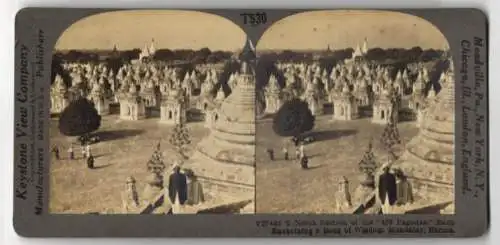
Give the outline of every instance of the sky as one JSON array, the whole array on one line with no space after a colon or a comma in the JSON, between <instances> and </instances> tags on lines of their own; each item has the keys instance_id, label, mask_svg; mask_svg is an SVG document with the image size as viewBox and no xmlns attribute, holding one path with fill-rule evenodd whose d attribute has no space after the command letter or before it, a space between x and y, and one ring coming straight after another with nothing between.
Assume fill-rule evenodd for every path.
<instances>
[{"instance_id":1,"label":"sky","mask_svg":"<svg viewBox=\"0 0 500 245\"><path fill-rule=\"evenodd\" d=\"M232 22L224 18L214 15L192 11L160 10L141 10L137 11L118 11L94 15L80 20L69 27L60 37L55 46L55 50L80 49L100 49L111 50L116 45L118 50L124 50L143 47L150 44L153 38L155 41L156 49L192 49L196 50L206 47L212 50L218 50L235 51L244 47L246 39L245 32Z\"/></svg>"},{"instance_id":2,"label":"sky","mask_svg":"<svg viewBox=\"0 0 500 245\"><path fill-rule=\"evenodd\" d=\"M263 35L257 44L257 50L276 49L306 50L310 49L319 50L326 50L328 45L333 49L355 48L357 44L362 45L366 37L369 48L377 47L384 48L408 48L419 46L424 49L430 48L441 49L449 45L443 34L431 23L418 17L401 13L382 11L365 11L361 10L341 11L336 11L312 11L289 16L274 23Z\"/></svg>"}]
</instances>

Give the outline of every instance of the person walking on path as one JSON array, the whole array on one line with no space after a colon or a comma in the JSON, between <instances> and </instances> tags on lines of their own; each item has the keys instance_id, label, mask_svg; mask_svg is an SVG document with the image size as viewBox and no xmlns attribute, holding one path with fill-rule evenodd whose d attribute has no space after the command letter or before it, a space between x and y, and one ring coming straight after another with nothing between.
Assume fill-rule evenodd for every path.
<instances>
[{"instance_id":1,"label":"person walking on path","mask_svg":"<svg viewBox=\"0 0 500 245\"><path fill-rule=\"evenodd\" d=\"M308 169L308 157L304 155L302 157L301 155L300 162L302 169Z\"/></svg>"},{"instance_id":2,"label":"person walking on path","mask_svg":"<svg viewBox=\"0 0 500 245\"><path fill-rule=\"evenodd\" d=\"M85 159L88 157L87 154L86 150L84 146L81 146L82 157Z\"/></svg>"},{"instance_id":3,"label":"person walking on path","mask_svg":"<svg viewBox=\"0 0 500 245\"><path fill-rule=\"evenodd\" d=\"M300 159L301 157L301 155L300 150L297 146L295 152L295 157L296 159Z\"/></svg>"},{"instance_id":4,"label":"person walking on path","mask_svg":"<svg viewBox=\"0 0 500 245\"><path fill-rule=\"evenodd\" d=\"M285 145L283 148L284 159L287 160L289 159L289 155L287 146Z\"/></svg>"},{"instance_id":5,"label":"person walking on path","mask_svg":"<svg viewBox=\"0 0 500 245\"><path fill-rule=\"evenodd\" d=\"M88 158L89 157L92 155L91 152L91 148L90 144L87 144L86 147L85 151Z\"/></svg>"},{"instance_id":6,"label":"person walking on path","mask_svg":"<svg viewBox=\"0 0 500 245\"><path fill-rule=\"evenodd\" d=\"M54 145L52 149L52 153L53 153L56 160L59 160L60 159L59 148L58 149L57 145Z\"/></svg>"},{"instance_id":7,"label":"person walking on path","mask_svg":"<svg viewBox=\"0 0 500 245\"><path fill-rule=\"evenodd\" d=\"M93 169L94 167L94 157L92 155L88 155L87 159L86 157L87 166L89 169Z\"/></svg>"},{"instance_id":8,"label":"person walking on path","mask_svg":"<svg viewBox=\"0 0 500 245\"><path fill-rule=\"evenodd\" d=\"M69 158L70 160L74 160L74 154L73 145L71 144L68 149Z\"/></svg>"},{"instance_id":9,"label":"person walking on path","mask_svg":"<svg viewBox=\"0 0 500 245\"><path fill-rule=\"evenodd\" d=\"M272 148L268 148L267 150L268 156L269 154L269 159L272 161L274 161L274 150Z\"/></svg>"}]
</instances>

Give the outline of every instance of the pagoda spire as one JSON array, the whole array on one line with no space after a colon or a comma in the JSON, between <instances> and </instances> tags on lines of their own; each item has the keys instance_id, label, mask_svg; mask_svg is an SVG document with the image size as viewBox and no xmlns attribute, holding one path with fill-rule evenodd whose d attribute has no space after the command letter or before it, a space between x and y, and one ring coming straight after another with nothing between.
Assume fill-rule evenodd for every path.
<instances>
[{"instance_id":1,"label":"pagoda spire","mask_svg":"<svg viewBox=\"0 0 500 245\"><path fill-rule=\"evenodd\" d=\"M367 38L365 37L362 48L362 50L361 50L364 55L367 54L368 50Z\"/></svg>"},{"instance_id":2,"label":"pagoda spire","mask_svg":"<svg viewBox=\"0 0 500 245\"><path fill-rule=\"evenodd\" d=\"M253 44L252 40L248 39L245 45L239 56L239 59L243 62L255 62L256 58L256 52L255 47Z\"/></svg>"}]
</instances>

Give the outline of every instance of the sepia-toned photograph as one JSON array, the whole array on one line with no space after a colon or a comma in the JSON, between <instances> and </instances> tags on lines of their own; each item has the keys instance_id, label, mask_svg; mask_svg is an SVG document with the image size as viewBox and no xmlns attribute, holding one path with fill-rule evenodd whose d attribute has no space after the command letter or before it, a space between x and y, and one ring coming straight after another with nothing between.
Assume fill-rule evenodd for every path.
<instances>
[{"instance_id":1,"label":"sepia-toned photograph","mask_svg":"<svg viewBox=\"0 0 500 245\"><path fill-rule=\"evenodd\" d=\"M454 109L455 83L453 65L448 42L440 30L426 20L407 14L385 11L352 10L348 11L310 11L289 16L274 23L266 30L256 45L258 61L256 70L257 78L258 103L263 109L257 116L256 153L256 213L323 214L454 214Z\"/></svg>"},{"instance_id":2,"label":"sepia-toned photograph","mask_svg":"<svg viewBox=\"0 0 500 245\"><path fill-rule=\"evenodd\" d=\"M215 15L193 11L154 10L108 12L90 16L75 22L62 33L53 51L52 78L50 97L51 106L50 137L51 151L49 212L69 214L186 214L216 213L227 214L254 213L255 179L255 52L245 52L253 48L244 31L228 19Z\"/></svg>"}]
</instances>

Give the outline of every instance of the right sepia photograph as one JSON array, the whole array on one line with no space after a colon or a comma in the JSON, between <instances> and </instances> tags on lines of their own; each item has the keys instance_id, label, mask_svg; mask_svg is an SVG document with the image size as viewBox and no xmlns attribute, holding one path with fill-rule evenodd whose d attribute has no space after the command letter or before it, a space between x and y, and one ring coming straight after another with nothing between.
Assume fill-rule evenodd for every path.
<instances>
[{"instance_id":1,"label":"right sepia photograph","mask_svg":"<svg viewBox=\"0 0 500 245\"><path fill-rule=\"evenodd\" d=\"M310 11L289 16L274 23L262 36L256 46L258 60L256 71L258 110L256 130L256 206L255 213L366 214L454 214L454 158L455 84L453 62L446 38L437 27L422 18L397 12L353 10L349 11Z\"/></svg>"}]
</instances>

